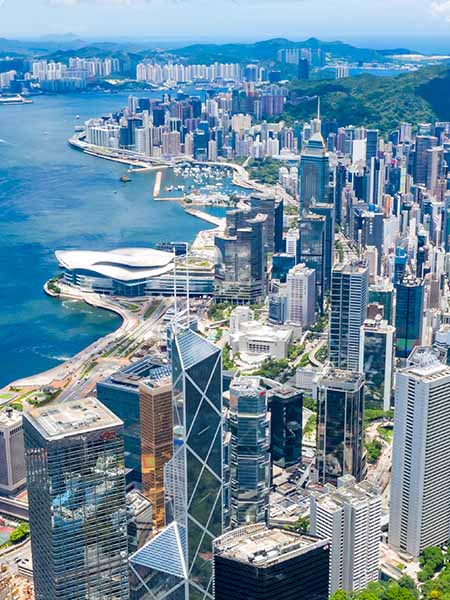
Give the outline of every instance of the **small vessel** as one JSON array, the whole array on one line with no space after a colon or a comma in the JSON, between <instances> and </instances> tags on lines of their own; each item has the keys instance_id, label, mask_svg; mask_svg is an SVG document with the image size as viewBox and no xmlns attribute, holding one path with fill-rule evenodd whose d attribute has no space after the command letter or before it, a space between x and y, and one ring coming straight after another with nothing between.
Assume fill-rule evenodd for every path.
<instances>
[{"instance_id":1,"label":"small vessel","mask_svg":"<svg viewBox=\"0 0 450 600\"><path fill-rule=\"evenodd\" d=\"M126 183L131 182L131 178L127 175L125 174L120 177L120 181L123 183Z\"/></svg>"},{"instance_id":2,"label":"small vessel","mask_svg":"<svg viewBox=\"0 0 450 600\"><path fill-rule=\"evenodd\" d=\"M24 104L31 104L32 100L31 99L27 99L22 96L18 94L14 96L0 96L0 105Z\"/></svg>"}]
</instances>

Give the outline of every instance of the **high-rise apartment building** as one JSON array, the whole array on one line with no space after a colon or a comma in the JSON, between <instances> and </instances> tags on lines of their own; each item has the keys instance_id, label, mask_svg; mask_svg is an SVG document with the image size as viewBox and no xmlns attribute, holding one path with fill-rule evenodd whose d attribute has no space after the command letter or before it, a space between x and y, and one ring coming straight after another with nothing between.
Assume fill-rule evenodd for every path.
<instances>
[{"instance_id":1,"label":"high-rise apartment building","mask_svg":"<svg viewBox=\"0 0 450 600\"><path fill-rule=\"evenodd\" d=\"M359 371L365 373L365 407L387 411L390 409L393 384L394 364L394 346L395 328L378 316L373 320L366 320L361 328L360 353Z\"/></svg>"},{"instance_id":2,"label":"high-rise apartment building","mask_svg":"<svg viewBox=\"0 0 450 600\"><path fill-rule=\"evenodd\" d=\"M124 600L128 599L127 526L123 430L123 423L96 399L88 398L67 403L34 408L24 414L24 434L33 564L33 574L36 600L78 600L95 599Z\"/></svg>"},{"instance_id":3,"label":"high-rise apartment building","mask_svg":"<svg viewBox=\"0 0 450 600\"><path fill-rule=\"evenodd\" d=\"M229 391L229 430L231 434L231 463L230 467L231 481L231 524L236 526L268 521L270 481L270 415L268 411L266 390L260 386L259 377L238 377L232 381Z\"/></svg>"},{"instance_id":4,"label":"high-rise apartment building","mask_svg":"<svg viewBox=\"0 0 450 600\"><path fill-rule=\"evenodd\" d=\"M142 461L142 492L150 501L152 505L152 520L154 530L160 530L165 524L164 467L171 458L173 449L173 427L172 390L170 377L160 379L150 379L140 384L139 392L140 400Z\"/></svg>"},{"instance_id":5,"label":"high-rise apartment building","mask_svg":"<svg viewBox=\"0 0 450 600\"><path fill-rule=\"evenodd\" d=\"M165 466L166 526L159 534L130 558L130 580L131 598L146 600L161 599L182 600L212 599L212 540L221 535L229 504L229 493L224 483L225 460L223 448L222 375L221 350L190 329L182 329L174 323L172 335L172 382L174 442L172 459Z\"/></svg>"},{"instance_id":6,"label":"high-rise apartment building","mask_svg":"<svg viewBox=\"0 0 450 600\"><path fill-rule=\"evenodd\" d=\"M269 528L262 524L246 526L225 534L214 542L214 600L227 600L234 598L241 600L328 600L329 551L329 542L308 535L302 535L279 528Z\"/></svg>"},{"instance_id":7,"label":"high-rise apartment building","mask_svg":"<svg viewBox=\"0 0 450 600\"><path fill-rule=\"evenodd\" d=\"M360 344L360 329L367 315L369 275L367 265L356 260L337 265L333 268L332 275L330 322L329 333L329 357L331 364L337 368L357 371L359 366Z\"/></svg>"},{"instance_id":8,"label":"high-rise apartment building","mask_svg":"<svg viewBox=\"0 0 450 600\"><path fill-rule=\"evenodd\" d=\"M289 271L287 275L287 321L292 325L305 329L314 323L315 317L316 294L315 279L315 271L306 267L304 264L298 264Z\"/></svg>"},{"instance_id":9,"label":"high-rise apartment building","mask_svg":"<svg viewBox=\"0 0 450 600\"><path fill-rule=\"evenodd\" d=\"M431 350L416 354L415 364L397 372L396 382L394 433L390 509L389 541L392 546L417 558L425 547L448 543L450 533L450 368L440 362Z\"/></svg>"},{"instance_id":10,"label":"high-rise apartment building","mask_svg":"<svg viewBox=\"0 0 450 600\"><path fill-rule=\"evenodd\" d=\"M319 494L311 496L311 535L330 540L330 595L341 589L347 592L353 592L363 589L372 581L378 581L379 575L381 520L381 499L380 490L372 483L365 481L357 484L354 478L348 475L337 479L337 489L329 485L326 494Z\"/></svg>"},{"instance_id":11,"label":"high-rise apartment building","mask_svg":"<svg viewBox=\"0 0 450 600\"><path fill-rule=\"evenodd\" d=\"M301 462L302 456L302 437L303 397L302 393L295 389L288 386L281 386L268 391L268 402L271 420L270 421L270 449L271 459L273 463L283 468L290 467Z\"/></svg>"},{"instance_id":12,"label":"high-rise apartment building","mask_svg":"<svg viewBox=\"0 0 450 600\"><path fill-rule=\"evenodd\" d=\"M323 483L330 482L334 483L343 475L352 475L357 481L361 481L365 474L364 445L364 375L360 373L329 368L319 380L318 385L317 446L316 463L319 479Z\"/></svg>"}]
</instances>

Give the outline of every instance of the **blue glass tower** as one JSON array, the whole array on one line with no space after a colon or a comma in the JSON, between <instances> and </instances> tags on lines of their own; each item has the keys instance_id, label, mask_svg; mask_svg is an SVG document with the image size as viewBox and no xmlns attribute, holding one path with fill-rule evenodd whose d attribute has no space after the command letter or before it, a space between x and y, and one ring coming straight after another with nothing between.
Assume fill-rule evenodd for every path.
<instances>
[{"instance_id":1,"label":"blue glass tower","mask_svg":"<svg viewBox=\"0 0 450 600\"><path fill-rule=\"evenodd\" d=\"M132 599L142 599L199 600L212 598L212 541L221 534L226 516L224 508L228 503L223 483L224 471L222 411L222 365L220 349L189 329L179 330L174 326L172 350L173 413L174 417L174 448L173 457L165 467L166 515L167 528L130 558Z\"/></svg>"},{"instance_id":2,"label":"blue glass tower","mask_svg":"<svg viewBox=\"0 0 450 600\"><path fill-rule=\"evenodd\" d=\"M396 292L397 296L395 324L396 328L396 357L406 359L410 354L414 347L421 344L423 316L424 292L424 286L423 281L412 276L405 276L400 283L396 284Z\"/></svg>"},{"instance_id":3,"label":"blue glass tower","mask_svg":"<svg viewBox=\"0 0 450 600\"><path fill-rule=\"evenodd\" d=\"M301 156L299 173L300 181L300 202L301 212L308 211L315 202L322 203L328 203L330 190L329 181L330 176L329 169L329 158L326 149L325 143L321 134L316 132L309 140Z\"/></svg>"}]
</instances>

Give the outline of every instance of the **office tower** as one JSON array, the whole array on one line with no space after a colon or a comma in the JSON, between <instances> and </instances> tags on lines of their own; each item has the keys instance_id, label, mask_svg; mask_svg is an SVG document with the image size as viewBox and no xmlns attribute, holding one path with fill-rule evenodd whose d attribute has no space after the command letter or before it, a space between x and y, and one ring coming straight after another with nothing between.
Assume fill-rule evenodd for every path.
<instances>
[{"instance_id":1,"label":"office tower","mask_svg":"<svg viewBox=\"0 0 450 600\"><path fill-rule=\"evenodd\" d=\"M308 80L310 75L310 66L308 60L303 58L304 59L299 59L298 68L298 79L301 80Z\"/></svg>"},{"instance_id":2,"label":"office tower","mask_svg":"<svg viewBox=\"0 0 450 600\"><path fill-rule=\"evenodd\" d=\"M123 423L96 399L90 398L67 403L29 409L23 420L33 563L33 572L36 600L101 598L115 600L128 599L127 528L125 489Z\"/></svg>"},{"instance_id":3,"label":"office tower","mask_svg":"<svg viewBox=\"0 0 450 600\"><path fill-rule=\"evenodd\" d=\"M416 138L414 159L413 172L414 183L417 184L425 185L427 181L427 160L428 156L427 151L437 145L438 141L436 137L428 135L418 135Z\"/></svg>"},{"instance_id":4,"label":"office tower","mask_svg":"<svg viewBox=\"0 0 450 600\"><path fill-rule=\"evenodd\" d=\"M390 410L393 384L394 362L394 345L395 329L379 316L372 320L366 320L361 328L360 353L359 371L365 373L365 406L386 411Z\"/></svg>"},{"instance_id":5,"label":"office tower","mask_svg":"<svg viewBox=\"0 0 450 600\"><path fill-rule=\"evenodd\" d=\"M287 320L291 324L299 327L304 330L314 323L315 319L316 294L315 277L315 271L306 267L304 264L298 264L289 271L287 275Z\"/></svg>"},{"instance_id":6,"label":"office tower","mask_svg":"<svg viewBox=\"0 0 450 600\"><path fill-rule=\"evenodd\" d=\"M234 379L230 386L229 423L229 429L231 437L231 522L234 527L241 525L268 521L270 481L270 415L268 411L266 390L260 386L259 377L240 377Z\"/></svg>"},{"instance_id":7,"label":"office tower","mask_svg":"<svg viewBox=\"0 0 450 600\"><path fill-rule=\"evenodd\" d=\"M142 477L142 492L150 501L152 505L152 521L154 530L160 530L165 524L164 499L164 466L172 458L173 440L173 423L171 382L169 377L158 379L149 379L139 385L141 427Z\"/></svg>"},{"instance_id":8,"label":"office tower","mask_svg":"<svg viewBox=\"0 0 450 600\"><path fill-rule=\"evenodd\" d=\"M97 383L97 398L124 422L125 465L127 470L127 480L141 482L142 476L141 421L139 393L139 384L146 379L157 379L170 376L170 367L154 360L149 358L145 358L126 367Z\"/></svg>"},{"instance_id":9,"label":"office tower","mask_svg":"<svg viewBox=\"0 0 450 600\"><path fill-rule=\"evenodd\" d=\"M358 481L362 480L365 474L364 445L364 374L350 371L329 368L319 380L318 385L317 447L317 455L316 462L319 479L322 483L330 482L335 483L340 476L350 474Z\"/></svg>"},{"instance_id":10,"label":"office tower","mask_svg":"<svg viewBox=\"0 0 450 600\"><path fill-rule=\"evenodd\" d=\"M433 195L436 194L439 180L444 176L444 148L436 146L427 150L426 153L426 187Z\"/></svg>"},{"instance_id":11,"label":"office tower","mask_svg":"<svg viewBox=\"0 0 450 600\"><path fill-rule=\"evenodd\" d=\"M450 368L440 362L430 350L417 356L415 364L398 372L396 378L394 434L390 510L389 541L392 546L417 558L427 546L446 544L449 538L450 508Z\"/></svg>"},{"instance_id":12,"label":"office tower","mask_svg":"<svg viewBox=\"0 0 450 600\"><path fill-rule=\"evenodd\" d=\"M333 204L325 203L316 203L311 209L311 213L325 217L325 230L324 247L325 251L324 256L324 288L326 293L329 292L331 284L331 273L334 260L335 236L335 230L336 226L335 217L335 209Z\"/></svg>"},{"instance_id":13,"label":"office tower","mask_svg":"<svg viewBox=\"0 0 450 600\"><path fill-rule=\"evenodd\" d=\"M348 475L338 479L336 488L328 487L327 493L312 495L311 500L311 517L310 534L330 541L330 595L341 589L347 592L354 592L365 588L372 581L378 581L379 575L381 520L381 499L380 490L372 483L365 481L357 484L354 478Z\"/></svg>"},{"instance_id":14,"label":"office tower","mask_svg":"<svg viewBox=\"0 0 450 600\"><path fill-rule=\"evenodd\" d=\"M267 215L261 215L251 218L248 212L236 210L227 212L227 226L226 231L215 236L215 245L219 256L216 271L216 299L238 303L257 303L264 298L266 290L266 264L264 234L264 228Z\"/></svg>"},{"instance_id":15,"label":"office tower","mask_svg":"<svg viewBox=\"0 0 450 600\"><path fill-rule=\"evenodd\" d=\"M292 600L328 600L329 559L329 542L310 536L302 535L279 528L269 528L262 524L245 526L225 534L214 542L214 600L227 600L234 598L241 600Z\"/></svg>"},{"instance_id":16,"label":"office tower","mask_svg":"<svg viewBox=\"0 0 450 600\"><path fill-rule=\"evenodd\" d=\"M318 311L323 314L325 290L325 261L326 249L325 245L326 227L326 221L325 217L318 215L309 213L301 217L299 221L299 235L297 257L297 261L304 264L309 268L315 270L316 286L316 299Z\"/></svg>"},{"instance_id":17,"label":"office tower","mask_svg":"<svg viewBox=\"0 0 450 600\"><path fill-rule=\"evenodd\" d=\"M26 474L24 452L24 442L23 435L22 414L14 409L7 407L4 411L0 413L0 494L5 495L15 494L21 488L25 486L26 480Z\"/></svg>"},{"instance_id":18,"label":"office tower","mask_svg":"<svg viewBox=\"0 0 450 600\"><path fill-rule=\"evenodd\" d=\"M370 285L368 295L368 300L369 304L377 304L383 306L383 318L387 321L389 325L392 325L394 321L394 288L391 282L386 278L377 278L374 284Z\"/></svg>"},{"instance_id":19,"label":"office tower","mask_svg":"<svg viewBox=\"0 0 450 600\"><path fill-rule=\"evenodd\" d=\"M406 359L415 347L421 344L424 300L424 286L423 281L411 275L406 275L396 286L396 313L395 317L396 337L396 357Z\"/></svg>"},{"instance_id":20,"label":"office tower","mask_svg":"<svg viewBox=\"0 0 450 600\"><path fill-rule=\"evenodd\" d=\"M366 132L366 138L367 142L366 151L366 160L370 162L372 158L376 158L378 153L378 144L379 134L378 130L374 130L368 129Z\"/></svg>"},{"instance_id":21,"label":"office tower","mask_svg":"<svg viewBox=\"0 0 450 600\"><path fill-rule=\"evenodd\" d=\"M332 275L330 322L329 335L329 358L332 365L339 369L358 370L360 349L360 328L367 316L368 294L368 267L364 264L356 260L337 265L333 268Z\"/></svg>"},{"instance_id":22,"label":"office tower","mask_svg":"<svg viewBox=\"0 0 450 600\"><path fill-rule=\"evenodd\" d=\"M267 251L278 253L284 251L283 232L283 201L280 201L273 197L254 193L249 197L250 211L250 216L253 218L260 214L268 216L265 222L266 239Z\"/></svg>"},{"instance_id":23,"label":"office tower","mask_svg":"<svg viewBox=\"0 0 450 600\"><path fill-rule=\"evenodd\" d=\"M295 255L290 254L286 253L280 253L272 255L272 280L275 279L279 280L281 283L285 283L287 278L288 272L296 265ZM297 245L297 239L296 242Z\"/></svg>"},{"instance_id":24,"label":"office tower","mask_svg":"<svg viewBox=\"0 0 450 600\"><path fill-rule=\"evenodd\" d=\"M273 463L283 468L290 467L301 462L302 456L302 439L303 393L288 386L282 386L269 391L267 396L271 419L270 424L270 449L271 459Z\"/></svg>"},{"instance_id":25,"label":"office tower","mask_svg":"<svg viewBox=\"0 0 450 600\"><path fill-rule=\"evenodd\" d=\"M329 182L330 177L329 168L329 158L323 138L319 131L310 137L301 155L299 170L300 184L300 206L301 214L308 212L315 203L328 203L330 189Z\"/></svg>"},{"instance_id":26,"label":"office tower","mask_svg":"<svg viewBox=\"0 0 450 600\"><path fill-rule=\"evenodd\" d=\"M226 522L229 503L229 491L226 487L225 460L223 447L222 406L222 369L221 350L190 329L182 329L173 324L172 343L172 382L174 433L173 458L165 465L166 526L159 534L130 558L130 578L131 598L149 600L154 598L176 600L212 599L212 540L221 535Z\"/></svg>"}]
</instances>

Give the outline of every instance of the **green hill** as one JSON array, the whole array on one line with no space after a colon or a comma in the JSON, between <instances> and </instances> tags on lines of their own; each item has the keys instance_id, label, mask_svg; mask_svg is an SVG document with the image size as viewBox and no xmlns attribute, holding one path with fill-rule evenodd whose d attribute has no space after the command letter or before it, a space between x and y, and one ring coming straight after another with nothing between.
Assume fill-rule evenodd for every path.
<instances>
[{"instance_id":1,"label":"green hill","mask_svg":"<svg viewBox=\"0 0 450 600\"><path fill-rule=\"evenodd\" d=\"M393 77L379 77L368 75L363 75L336 81L315 81L303 82L295 81L291 83L290 95L283 118L290 122L295 120L306 121L316 116L317 96L321 97L322 114L328 119L336 119L339 126L351 124L377 128L386 133L393 130L404 120L414 124L438 120L450 121L450 67L432 67Z\"/></svg>"}]
</instances>

